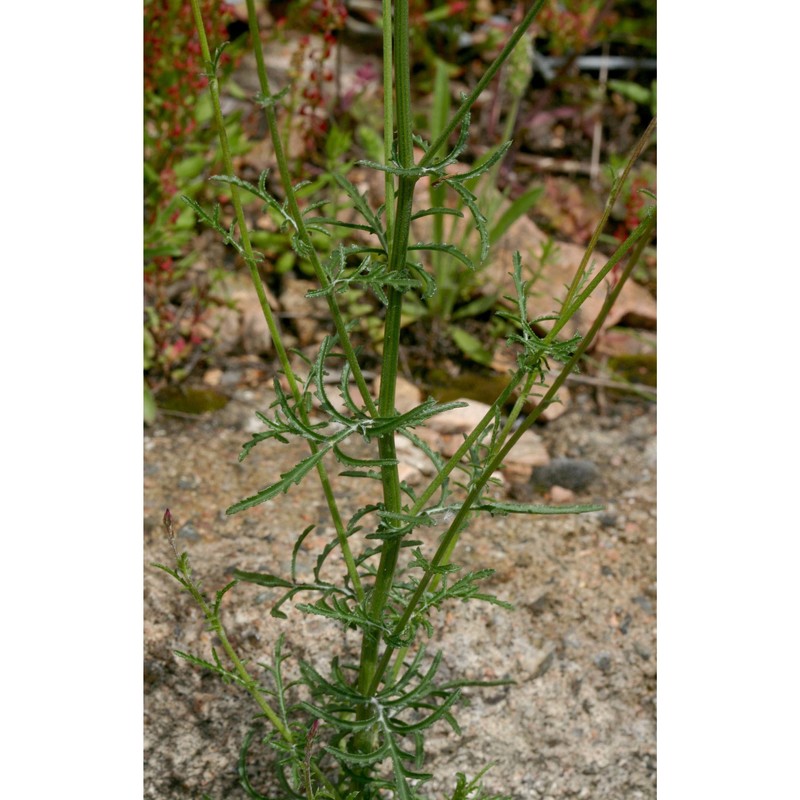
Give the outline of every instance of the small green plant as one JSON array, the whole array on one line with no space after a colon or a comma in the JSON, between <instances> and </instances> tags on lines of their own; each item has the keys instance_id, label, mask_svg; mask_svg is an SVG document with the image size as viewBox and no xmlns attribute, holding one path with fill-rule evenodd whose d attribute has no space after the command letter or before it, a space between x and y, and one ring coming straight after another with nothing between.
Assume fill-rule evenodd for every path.
<instances>
[{"instance_id":1,"label":"small green plant","mask_svg":"<svg viewBox=\"0 0 800 800\"><path fill-rule=\"evenodd\" d=\"M429 296L423 294L416 303L408 302L409 312L417 320L431 319L433 339L448 336L466 358L481 363L490 363L492 355L479 340L458 323L460 319L468 319L495 308L500 294L481 294L482 274L491 246L499 240L512 224L531 209L543 192L540 186L530 188L512 202L497 187L499 168L510 146L522 98L530 83L533 67L531 37L527 32L515 46L501 72L500 91L508 106L501 142L487 150L461 180L455 194L447 195L448 183L431 181L429 193L431 208L442 208L449 205L450 218L449 231L445 232L447 220L444 213L434 214L432 222L432 238L436 244L457 243L456 251L441 246L431 253L431 269L436 285L436 292ZM436 58L430 131L434 141L446 125L451 113L450 65ZM487 221L487 236L474 226L474 218L468 212L472 206L478 208ZM465 252L469 269L463 269Z\"/></svg>"},{"instance_id":2,"label":"small green plant","mask_svg":"<svg viewBox=\"0 0 800 800\"><path fill-rule=\"evenodd\" d=\"M339 0L302 0L288 4L288 17L280 21L281 26L286 24L298 26L307 31L301 37L292 57L290 68L290 85L286 100L288 137L302 143L302 152L310 156L321 147L330 130L330 106L339 101L336 45L339 33L344 26L348 13L344 3ZM337 98L332 98L331 88L335 91Z\"/></svg>"},{"instance_id":3,"label":"small green plant","mask_svg":"<svg viewBox=\"0 0 800 800\"><path fill-rule=\"evenodd\" d=\"M358 213L358 223L326 215L322 200L301 208L279 132L276 108L282 98L272 93L264 64L253 0L248 0L249 21L264 107L281 178L282 200L268 190L266 173L253 184L234 175L219 99L217 71L221 50L209 51L199 0L192 0L226 173L214 178L234 203L235 221L224 226L219 207L209 210L189 196L186 203L246 261L271 332L286 383L275 380L276 399L271 414L256 413L263 426L243 447L241 459L262 446L305 440L309 454L282 475L267 477L264 487L226 509L232 515L279 497L315 473L323 489L335 535L319 552L312 579L299 576L295 558L314 526L299 532L288 575L237 569L234 580L210 597L202 591L185 554L176 549L171 512L163 520L175 555L175 566L158 565L194 597L217 641L208 657L179 652L179 656L250 693L270 732L259 741L274 751L274 796L312 800L412 800L429 797L424 737L434 725L447 724L458 734L456 711L466 681L440 679L441 653L429 653L423 640L433 632L432 612L456 600L510 606L481 587L491 568L465 572L453 559L461 536L477 515L582 513L600 508L592 505L551 507L498 500L491 478L523 434L550 404L598 331L654 229L654 207L602 267L591 268L591 256L630 167L646 144L643 139L618 177L602 221L559 308L545 318L529 318L522 261L518 252L509 266L515 289L512 309L501 316L514 329L508 340L517 362L505 389L452 457L446 458L429 447L414 431L436 415L460 405L429 400L402 414L395 407L403 305L411 290L429 298L436 292L436 278L418 261L420 252L443 252L468 266L470 258L454 244L442 241L412 242L408 236L413 219L454 216L447 206L413 207L415 184L424 177L456 194L477 230L483 252L489 247L491 226L466 183L490 171L491 159L464 171L454 168L468 141L470 108L516 47L545 1L537 0L474 90L459 103L430 144L415 136L412 130L408 0L383 5L386 98L383 160L362 162L385 175L385 198L377 207L342 175L335 175L336 185ZM292 368L262 282L240 199L247 193L283 219L295 254L311 269L320 286L309 295L325 298L333 327L301 376ZM326 672L301 662L299 685L286 682L283 635L276 635L269 662L258 653L260 672L248 665L226 629L222 616L222 602L239 580L276 591L272 613L277 625L291 614L310 614L359 632L359 651L332 653ZM338 301L353 286L371 291L382 306L383 339L380 391L372 396ZM434 477L423 491L416 490L399 479L396 437L408 438L434 466ZM618 265L620 269L597 318L584 336L560 337L569 320ZM483 768L477 776L452 775L450 800L487 799L480 786ZM351 510L344 503L352 479L376 487L375 501ZM255 731L243 743L239 767L242 786L249 798L263 797L248 775L247 762ZM438 542L427 550L418 532L441 523L446 528ZM368 234L370 242L333 239L334 229ZM533 391L543 393L535 410L522 417L524 399ZM331 236L331 246L322 258L313 242L313 235ZM542 387L551 362L564 365L557 378ZM333 364L342 377L333 391L325 379ZM504 418L501 409L516 396L513 410ZM415 144L424 154L414 162Z\"/></svg>"}]
</instances>

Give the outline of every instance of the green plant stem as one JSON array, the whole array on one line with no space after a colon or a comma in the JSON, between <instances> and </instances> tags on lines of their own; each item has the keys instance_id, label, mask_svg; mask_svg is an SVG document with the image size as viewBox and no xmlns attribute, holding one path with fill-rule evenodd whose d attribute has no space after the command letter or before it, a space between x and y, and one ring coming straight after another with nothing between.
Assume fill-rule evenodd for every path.
<instances>
[{"instance_id":1,"label":"green plant stem","mask_svg":"<svg viewBox=\"0 0 800 800\"><path fill-rule=\"evenodd\" d=\"M333 490L327 471L321 463L316 466L326 500L336 532L349 577L358 601L363 602L365 595L358 571L349 543L344 523L338 508ZM318 448L314 446L310 446L311 451L316 452Z\"/></svg>"},{"instance_id":2,"label":"green plant stem","mask_svg":"<svg viewBox=\"0 0 800 800\"><path fill-rule=\"evenodd\" d=\"M421 512L427 503L446 479L459 464L463 458L480 438L484 431L497 415L498 409L503 407L510 398L526 374L525 370L517 370L512 376L510 381L479 422L456 451L437 474L412 507L411 514L417 514Z\"/></svg>"},{"instance_id":3,"label":"green plant stem","mask_svg":"<svg viewBox=\"0 0 800 800\"><path fill-rule=\"evenodd\" d=\"M246 688L269 720L287 743L293 744L293 738L290 730L285 726L276 713L267 702L259 690L257 682L251 676L231 645L226 634L224 627L218 615L208 618L209 609L202 601L202 597L198 592L194 597L200 604L209 621L211 629L218 637L225 653L231 661Z\"/></svg>"},{"instance_id":4,"label":"green plant stem","mask_svg":"<svg viewBox=\"0 0 800 800\"><path fill-rule=\"evenodd\" d=\"M497 179L505 158L496 162L480 180L478 191L479 204L482 209L489 199L488 211L486 213L487 218L494 219L506 193L501 194L497 188ZM511 104L506 116L503 132L500 138L500 144L512 140L516 126L522 95L516 94L511 98ZM462 236L462 248L465 240Z\"/></svg>"},{"instance_id":5,"label":"green plant stem","mask_svg":"<svg viewBox=\"0 0 800 800\"><path fill-rule=\"evenodd\" d=\"M306 797L306 800L314 800L314 794L311 777L311 763L309 754L307 751L303 763L304 781ZM309 746L307 743L307 749Z\"/></svg>"},{"instance_id":6,"label":"green plant stem","mask_svg":"<svg viewBox=\"0 0 800 800\"><path fill-rule=\"evenodd\" d=\"M452 118L437 135L431 134L434 140L425 156L421 160L419 166L428 166L440 148L445 145L451 135L475 102L511 55L543 6L546 0L538 0L531 7L504 47L489 67L473 90L463 101ZM438 287L443 296L435 301L436 307L444 310L446 319L451 316L456 299L453 286ZM511 113L506 122L506 127L502 141L507 141L514 128L519 107L519 98L515 98ZM488 177L480 183L481 187L494 187L499 166L499 161L492 169ZM450 224L450 240L454 241L459 220L455 217ZM459 241L459 248L463 250L469 234L468 226ZM489 219L493 216L499 204L497 198L493 198ZM486 189L482 188L480 196L482 204L486 199ZM434 256L441 255L435 252ZM437 286L439 278L437 274Z\"/></svg>"},{"instance_id":7,"label":"green plant stem","mask_svg":"<svg viewBox=\"0 0 800 800\"><path fill-rule=\"evenodd\" d=\"M553 401L567 377L573 370L600 329L635 265L635 260L631 258L621 274L618 281L607 296L599 314L573 355L564 366L540 402L486 466L451 523L425 573L392 632L393 637L400 635L407 625L439 566L448 563L462 530L466 526L472 506L479 497L490 477L497 469L525 431L529 429ZM388 645L377 667L369 693L375 693L392 657L394 649ZM655 212L649 219L639 225L637 239L648 240L655 224ZM643 243L637 252L641 253L644 248Z\"/></svg>"},{"instance_id":8,"label":"green plant stem","mask_svg":"<svg viewBox=\"0 0 800 800\"><path fill-rule=\"evenodd\" d=\"M323 289L328 288L330 284L312 242L299 207L291 178L289 167L278 128L277 116L273 103L266 100L271 97L271 90L265 66L262 46L255 8L254 0L247 0L248 20L261 92L266 101L264 107L281 179L286 196L290 215L294 223L297 234L304 247L318 282ZM348 335L345 324L332 291L327 296L327 301L338 339L349 365L366 408L371 415L375 417L376 409ZM192 0L194 5L198 0Z\"/></svg>"},{"instance_id":9,"label":"green plant stem","mask_svg":"<svg viewBox=\"0 0 800 800\"><path fill-rule=\"evenodd\" d=\"M319 766L316 762L312 762L311 768L317 778L334 800L341 800L341 796L338 790L324 774Z\"/></svg>"},{"instance_id":10,"label":"green plant stem","mask_svg":"<svg viewBox=\"0 0 800 800\"><path fill-rule=\"evenodd\" d=\"M256 290L262 311L276 349L277 354L292 394L305 421L307 417L300 390L281 337L281 333L268 301L250 240L238 187L231 183L230 191L251 280ZM364 592L347 538L343 521L337 506L329 478L324 467L320 462L317 469L352 585L359 599L363 600ZM214 115L219 137L226 174L233 175L233 165L221 108L218 80L210 68L208 77ZM191 0L195 23L200 41L203 58L206 64L211 64L211 56L198 0ZM318 449L314 443L308 443L313 453ZM254 1L248 0L248 12Z\"/></svg>"},{"instance_id":11,"label":"green plant stem","mask_svg":"<svg viewBox=\"0 0 800 800\"><path fill-rule=\"evenodd\" d=\"M525 383L502 429L497 436L497 441L501 443L505 441L511 430L515 422L522 410L526 400L529 396L537 377L537 373L531 370L527 375Z\"/></svg>"},{"instance_id":12,"label":"green plant stem","mask_svg":"<svg viewBox=\"0 0 800 800\"><path fill-rule=\"evenodd\" d=\"M249 237L238 188L231 184L230 192L241 237L246 260L262 311L271 335L278 357L285 369L289 362L282 340L279 327L270 307L262 281L258 272L256 260ZM203 59L208 68L208 78L214 116L221 148L224 167L227 174L233 175L232 159L220 103L219 86L215 71L212 67L212 60L198 0L191 0L196 29L199 37ZM297 387L295 378L292 371L287 369L287 379L294 391Z\"/></svg>"},{"instance_id":13,"label":"green plant stem","mask_svg":"<svg viewBox=\"0 0 800 800\"><path fill-rule=\"evenodd\" d=\"M620 292L635 266L635 261L631 258L626 265L617 282L609 292L597 317L569 360L564 365L544 396L489 462L459 511L443 539L442 544L431 563L433 567L447 563L457 541L461 528L466 522L470 509L493 473L502 465L504 459L526 431L536 422L547 407L556 399L557 393L590 345L601 328ZM655 224L655 210L652 215L638 226L623 246L626 250L631 249L634 242L647 240L652 232ZM432 571L424 577L433 576Z\"/></svg>"},{"instance_id":14,"label":"green plant stem","mask_svg":"<svg viewBox=\"0 0 800 800\"><path fill-rule=\"evenodd\" d=\"M397 152L400 165L405 168L413 167L413 154L408 16L408 1L402 0L394 8L393 31L394 76L397 130ZM399 345L402 303L402 292L390 288L384 330L383 359L379 400L379 413L382 418L396 414L395 397L399 358ZM393 233L389 255L389 268L392 272L403 270L406 262L415 180L408 177L400 177L399 182ZM380 623L394 580L394 575L400 550L400 539L396 537L384 540L369 609L370 619ZM363 635L358 678L359 689L363 692L372 684L378 656L380 641L374 632L367 630ZM401 512L402 499L397 464L388 466L381 466L381 473L385 509L392 514ZM379 438L379 454L382 459L396 460L394 436L392 432ZM357 736L357 748L369 749L373 735ZM359 719L367 719L373 713L369 705L361 705L358 710ZM384 131L385 136L392 133Z\"/></svg>"},{"instance_id":15,"label":"green plant stem","mask_svg":"<svg viewBox=\"0 0 800 800\"><path fill-rule=\"evenodd\" d=\"M393 109L393 81L392 6L391 0L382 0L383 59L384 125L384 161L387 165L391 163L394 126ZM385 175L385 210L387 238L391 240L394 220L394 178L388 171Z\"/></svg>"},{"instance_id":16,"label":"green plant stem","mask_svg":"<svg viewBox=\"0 0 800 800\"><path fill-rule=\"evenodd\" d=\"M298 233L309 248L316 276L323 286L327 286L327 279L311 243L297 202L279 132L274 107L267 105L265 111L284 189L288 199L290 212L297 225ZM364 600L364 591L346 534L345 526L338 508L332 486L324 465L320 462L317 466L317 470L334 525L350 579L359 602ZM374 417L375 407L348 336L336 302L331 293L328 297L328 303L341 345L368 410ZM255 53L261 91L264 96L269 96L270 88L265 66L254 0L247 0L248 20L253 49ZM293 388L292 393L304 422L308 423L308 416L299 390ZM313 453L318 449L313 443L308 443Z\"/></svg>"},{"instance_id":17,"label":"green plant stem","mask_svg":"<svg viewBox=\"0 0 800 800\"><path fill-rule=\"evenodd\" d=\"M290 730L266 700L255 681L239 658L231 645L219 616L219 609L210 607L202 593L192 578L189 568L186 553L182 557L178 556L171 522L166 523L169 540L176 558L178 571L165 570L176 577L190 594L201 609L208 623L210 629L218 638L226 655L230 660L243 686L254 699L267 718L288 744L293 745L294 741Z\"/></svg>"},{"instance_id":18,"label":"green plant stem","mask_svg":"<svg viewBox=\"0 0 800 800\"><path fill-rule=\"evenodd\" d=\"M429 302L433 319L449 321L455 301L453 282L446 280L449 276L444 264L445 254L435 249L432 254L432 264L437 290ZM450 97L449 72L447 63L437 58L435 62L435 73L433 99L433 108L431 116L431 139L437 139L446 124L450 111ZM446 196L446 186L440 184L430 188L431 207L443 207ZM438 214L433 217L433 241L441 244L445 242L444 233L445 221L443 215ZM453 224L458 220L454 217Z\"/></svg>"},{"instance_id":19,"label":"green plant stem","mask_svg":"<svg viewBox=\"0 0 800 800\"><path fill-rule=\"evenodd\" d=\"M591 238L562 305L562 309L566 310L570 306L586 272L591 257L614 207L623 189L628 176L633 166L645 149L656 126L656 117L654 116L628 159L621 175L615 178L610 194L605 206L603 214Z\"/></svg>"},{"instance_id":20,"label":"green plant stem","mask_svg":"<svg viewBox=\"0 0 800 800\"><path fill-rule=\"evenodd\" d=\"M536 0L501 51L469 94L463 101L449 122L431 145L429 149L419 163L420 167L429 166L435 157L438 150L446 144L450 136L459 125L464 117L475 102L482 93L511 54L516 45L530 26L544 4L546 0Z\"/></svg>"}]
</instances>

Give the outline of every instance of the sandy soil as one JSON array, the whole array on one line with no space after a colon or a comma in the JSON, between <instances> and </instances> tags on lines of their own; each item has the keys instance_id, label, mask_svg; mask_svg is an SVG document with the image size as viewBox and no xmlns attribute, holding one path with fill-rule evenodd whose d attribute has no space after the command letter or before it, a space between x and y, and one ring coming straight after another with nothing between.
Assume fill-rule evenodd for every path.
<instances>
[{"instance_id":1,"label":"sandy soil","mask_svg":"<svg viewBox=\"0 0 800 800\"><path fill-rule=\"evenodd\" d=\"M514 687L466 690L471 704L457 711L464 735L458 739L444 724L428 739L431 798L452 790L458 770L472 775L488 763L496 762L484 781L487 789L521 800L576 798L641 800L655 798L656 670L655 406L617 401L600 416L591 396L579 394L569 412L538 429L552 456L588 459L598 467L598 478L575 500L603 503L605 511L578 516L485 518L471 524L456 558L466 568L494 568L490 590L517 607L511 612L477 603L450 607L435 620L438 631L428 647L445 650L442 677L513 678ZM262 446L240 465L235 459L254 426L253 411L268 408L271 396L240 389L224 410L197 418L160 417L145 433L145 798L156 800L246 798L237 780L236 763L241 742L256 710L247 696L175 657L175 648L209 657L209 638L198 610L172 579L149 566L154 560L169 564L171 553L160 523L166 506L176 519L179 547L186 550L208 593L224 586L234 567L288 574L293 539L310 523L319 523L299 557L300 570L309 569L329 533L321 491L311 479L277 500L230 518L224 516L225 507L267 485L304 453L302 446ZM293 675L299 658L324 669L331 653L355 646L356 640L318 618L307 619L291 608L286 623L269 617L269 595L242 583L226 598L224 606L229 635L254 662L268 658L278 634L285 631ZM269 756L254 755L250 772L259 789L269 796ZM355 493L345 501L355 509L363 498Z\"/></svg>"}]
</instances>

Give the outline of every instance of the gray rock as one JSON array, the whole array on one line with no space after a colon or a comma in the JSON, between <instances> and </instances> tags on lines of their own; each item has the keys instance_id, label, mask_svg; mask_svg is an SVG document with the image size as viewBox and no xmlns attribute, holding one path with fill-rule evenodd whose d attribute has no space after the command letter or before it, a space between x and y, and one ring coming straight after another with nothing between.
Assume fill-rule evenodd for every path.
<instances>
[{"instance_id":1,"label":"gray rock","mask_svg":"<svg viewBox=\"0 0 800 800\"><path fill-rule=\"evenodd\" d=\"M558 486L578 492L583 491L596 479L599 473L596 465L592 462L587 460L570 458L558 458L553 460L548 464L534 468L531 480L536 489L547 489L553 486Z\"/></svg>"},{"instance_id":2,"label":"gray rock","mask_svg":"<svg viewBox=\"0 0 800 800\"><path fill-rule=\"evenodd\" d=\"M612 528L617 526L618 522L618 517L616 514L609 512L603 512L598 515L598 520L601 526L605 528Z\"/></svg>"}]
</instances>

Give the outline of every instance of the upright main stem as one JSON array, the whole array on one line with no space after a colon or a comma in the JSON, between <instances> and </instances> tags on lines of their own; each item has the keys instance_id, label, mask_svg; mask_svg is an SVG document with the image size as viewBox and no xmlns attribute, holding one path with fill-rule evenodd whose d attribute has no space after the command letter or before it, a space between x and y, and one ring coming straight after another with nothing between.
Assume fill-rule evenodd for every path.
<instances>
[{"instance_id":1,"label":"upright main stem","mask_svg":"<svg viewBox=\"0 0 800 800\"><path fill-rule=\"evenodd\" d=\"M394 4L392 56L394 65L395 117L397 128L397 158L402 169L414 167L412 132L408 0L401 0ZM384 333L383 358L378 413L382 417L395 415L395 394L398 364L402 293L393 289L389 291ZM405 269L416 177L399 176L388 265L392 271ZM442 131L420 163L427 166L508 56L545 1L536 0L518 29L512 36L476 87ZM393 581L401 545L400 537L385 539L370 603L369 616L380 626ZM380 637L375 632L378 627L365 631L362 646L358 680L359 691L366 696L373 695L377 690L383 670L378 668ZM385 510L399 514L402 503L397 465L381 467ZM396 460L394 436L391 432L379 440L379 452L382 459ZM375 737L363 733L356 737L356 746L363 751L371 749ZM359 720L369 719L372 708L366 703L358 709ZM387 519L383 524L387 527L398 524ZM383 136L391 137L393 131L386 129ZM384 26L384 35L388 34L388 26Z\"/></svg>"},{"instance_id":2,"label":"upright main stem","mask_svg":"<svg viewBox=\"0 0 800 800\"><path fill-rule=\"evenodd\" d=\"M402 168L413 167L413 155L408 16L408 1L402 0L394 5L393 40L395 100L395 117L397 124L397 153ZM400 291L393 289L389 292L384 332L382 368L378 412L382 418L395 415L395 397L398 366L402 295ZM389 257L389 266L392 271L402 270L406 264L415 179L402 176L399 180ZM372 621L381 622L392 585L400 549L400 538L387 538L383 545L375 583L370 601L369 613ZM377 665L380 637L370 631L366 631L363 638L358 683L359 688L365 695L372 684ZM381 469L385 510L391 513L400 513L402 504L398 467L394 464ZM389 433L379 439L379 452L382 459L396 460L394 433ZM370 706L362 706L359 711L360 719L367 719L371 713ZM369 737L362 737L358 747L369 749ZM387 129L383 134L390 138L393 132ZM399 524L387 521L383 524L388 527Z\"/></svg>"}]
</instances>

